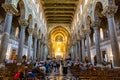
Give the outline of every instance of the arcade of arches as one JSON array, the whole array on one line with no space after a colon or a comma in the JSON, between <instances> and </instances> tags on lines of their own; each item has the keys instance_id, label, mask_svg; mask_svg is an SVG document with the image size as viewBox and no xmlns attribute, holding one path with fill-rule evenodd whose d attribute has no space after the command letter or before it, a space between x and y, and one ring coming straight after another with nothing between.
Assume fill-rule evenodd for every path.
<instances>
[{"instance_id":1,"label":"arcade of arches","mask_svg":"<svg viewBox=\"0 0 120 80\"><path fill-rule=\"evenodd\" d=\"M7 60L15 60L19 63L21 63L24 55L25 59L26 57L26 61L34 60L45 61L51 59L63 60L68 59L72 61L76 61L85 62L85 58L87 58L89 62L95 65L96 66L102 66L104 61L105 62L111 63L114 68L119 68L120 66L120 11L120 0L0 0L0 55L0 63L4 63L6 59Z\"/></svg>"}]
</instances>

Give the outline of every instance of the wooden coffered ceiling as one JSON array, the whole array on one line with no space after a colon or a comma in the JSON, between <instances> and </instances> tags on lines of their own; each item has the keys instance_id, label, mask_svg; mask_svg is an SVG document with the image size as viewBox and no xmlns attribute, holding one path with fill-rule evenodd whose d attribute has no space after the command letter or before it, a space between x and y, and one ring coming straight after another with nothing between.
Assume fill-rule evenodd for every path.
<instances>
[{"instance_id":1,"label":"wooden coffered ceiling","mask_svg":"<svg viewBox=\"0 0 120 80\"><path fill-rule=\"evenodd\" d=\"M75 13L76 7L77 9L77 4L79 0L42 0L42 3L44 11L46 18L48 24L57 23L71 24L72 21Z\"/></svg>"}]
</instances>

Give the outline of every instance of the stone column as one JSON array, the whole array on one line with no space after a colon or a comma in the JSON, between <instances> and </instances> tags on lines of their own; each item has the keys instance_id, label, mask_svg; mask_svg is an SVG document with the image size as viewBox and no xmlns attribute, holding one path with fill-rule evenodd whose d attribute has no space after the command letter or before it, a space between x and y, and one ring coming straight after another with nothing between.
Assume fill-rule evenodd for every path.
<instances>
[{"instance_id":1,"label":"stone column","mask_svg":"<svg viewBox=\"0 0 120 80\"><path fill-rule=\"evenodd\" d=\"M42 57L43 62L44 61L45 51L45 44L43 42L43 49L42 47L43 51L41 52L43 52Z\"/></svg>"},{"instance_id":2,"label":"stone column","mask_svg":"<svg viewBox=\"0 0 120 80\"><path fill-rule=\"evenodd\" d=\"M73 47L74 59L75 60L77 60L77 51L76 46L76 42L74 42Z\"/></svg>"},{"instance_id":3,"label":"stone column","mask_svg":"<svg viewBox=\"0 0 120 80\"><path fill-rule=\"evenodd\" d=\"M34 34L34 40L33 53L33 60L37 60L36 59L37 55L36 57L37 51L37 35L35 36Z\"/></svg>"},{"instance_id":4,"label":"stone column","mask_svg":"<svg viewBox=\"0 0 120 80\"><path fill-rule=\"evenodd\" d=\"M75 59L76 61L79 57L78 56L77 45L77 40L74 46L75 50Z\"/></svg>"},{"instance_id":5,"label":"stone column","mask_svg":"<svg viewBox=\"0 0 120 80\"><path fill-rule=\"evenodd\" d=\"M72 56L73 60L75 60L75 46L74 48L75 44L73 42L72 47L72 54L73 58Z\"/></svg>"},{"instance_id":6,"label":"stone column","mask_svg":"<svg viewBox=\"0 0 120 80\"><path fill-rule=\"evenodd\" d=\"M97 22L93 22L91 26L93 27L95 36L95 41L96 53L97 60L97 64L101 64L102 61L101 58L100 45L100 38L98 26L100 25L100 21L95 21Z\"/></svg>"},{"instance_id":7,"label":"stone column","mask_svg":"<svg viewBox=\"0 0 120 80\"><path fill-rule=\"evenodd\" d=\"M107 17L109 30L110 38L111 45L113 56L114 64L115 66L119 66L120 68L120 56L119 47L117 39L117 34L115 32L116 27L115 26L114 15L116 12L118 8L114 3L113 5L109 5L105 7L102 13Z\"/></svg>"},{"instance_id":8,"label":"stone column","mask_svg":"<svg viewBox=\"0 0 120 80\"><path fill-rule=\"evenodd\" d=\"M43 59L43 42L41 40L41 48L40 51L41 49L40 55L41 53L40 58L41 62Z\"/></svg>"},{"instance_id":9,"label":"stone column","mask_svg":"<svg viewBox=\"0 0 120 80\"><path fill-rule=\"evenodd\" d=\"M29 56L33 53L31 53L32 47L32 40L33 28L28 28L29 37L28 40L28 60L29 60L31 56Z\"/></svg>"},{"instance_id":10,"label":"stone column","mask_svg":"<svg viewBox=\"0 0 120 80\"><path fill-rule=\"evenodd\" d=\"M86 61L85 60L85 45L84 42L85 44L84 39L86 37L83 36L81 36L82 48L82 62Z\"/></svg>"},{"instance_id":11,"label":"stone column","mask_svg":"<svg viewBox=\"0 0 120 80\"><path fill-rule=\"evenodd\" d=\"M84 30L84 31L86 38L86 43L87 45L86 46L88 58L89 62L91 62L91 56L90 49L89 36L91 32L91 30L89 29L88 29Z\"/></svg>"},{"instance_id":12,"label":"stone column","mask_svg":"<svg viewBox=\"0 0 120 80\"><path fill-rule=\"evenodd\" d=\"M43 51L44 52L43 55L44 53L43 57L44 59L42 60L46 61L47 59L47 50L46 52L47 48L46 44L44 44Z\"/></svg>"},{"instance_id":13,"label":"stone column","mask_svg":"<svg viewBox=\"0 0 120 80\"><path fill-rule=\"evenodd\" d=\"M77 46L77 52L78 58L80 61L80 46L79 48L80 44L79 46L79 40L77 40L77 44L76 48Z\"/></svg>"},{"instance_id":14,"label":"stone column","mask_svg":"<svg viewBox=\"0 0 120 80\"><path fill-rule=\"evenodd\" d=\"M38 52L37 59L41 60L40 59L40 55L41 56L40 54L41 48L41 39L38 39Z\"/></svg>"},{"instance_id":15,"label":"stone column","mask_svg":"<svg viewBox=\"0 0 120 80\"><path fill-rule=\"evenodd\" d=\"M25 28L27 27L28 23L26 19L20 19L19 23L21 27L20 36L19 45L18 49L17 62L21 62L22 61L22 57L24 46L25 34Z\"/></svg>"},{"instance_id":16,"label":"stone column","mask_svg":"<svg viewBox=\"0 0 120 80\"><path fill-rule=\"evenodd\" d=\"M72 43L71 52L71 59L74 60L74 47Z\"/></svg>"},{"instance_id":17,"label":"stone column","mask_svg":"<svg viewBox=\"0 0 120 80\"><path fill-rule=\"evenodd\" d=\"M78 47L79 55L79 59L82 63L82 59L81 50L81 40L78 41Z\"/></svg>"},{"instance_id":18,"label":"stone column","mask_svg":"<svg viewBox=\"0 0 120 80\"><path fill-rule=\"evenodd\" d=\"M41 40L40 36L41 34L40 29L37 36L38 37L38 41L37 48L38 46L37 51L37 58L40 62L40 55L41 57L40 53L41 49L40 51L41 47Z\"/></svg>"},{"instance_id":19,"label":"stone column","mask_svg":"<svg viewBox=\"0 0 120 80\"><path fill-rule=\"evenodd\" d=\"M5 27L4 31L2 35L2 36L1 40L2 38L1 42L0 53L0 63L3 63L5 58L8 46L9 41L10 33L12 22L14 11L12 7L11 6L10 8L10 4L9 6L5 4L3 4L3 8L5 9L6 13L5 22L3 27ZM12 6L12 3L11 5Z\"/></svg>"}]
</instances>

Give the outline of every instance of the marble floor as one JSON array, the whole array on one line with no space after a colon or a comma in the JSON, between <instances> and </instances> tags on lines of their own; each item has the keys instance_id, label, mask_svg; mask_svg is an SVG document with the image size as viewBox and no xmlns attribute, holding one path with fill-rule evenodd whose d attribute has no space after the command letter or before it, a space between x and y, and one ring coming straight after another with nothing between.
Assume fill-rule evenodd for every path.
<instances>
[{"instance_id":1,"label":"marble floor","mask_svg":"<svg viewBox=\"0 0 120 80\"><path fill-rule=\"evenodd\" d=\"M75 77L74 78L68 69L68 74L66 75L65 76L62 72L62 68L61 66L59 71L54 71L53 69L52 73L48 74L48 77L47 75L45 80L76 80Z\"/></svg>"}]
</instances>

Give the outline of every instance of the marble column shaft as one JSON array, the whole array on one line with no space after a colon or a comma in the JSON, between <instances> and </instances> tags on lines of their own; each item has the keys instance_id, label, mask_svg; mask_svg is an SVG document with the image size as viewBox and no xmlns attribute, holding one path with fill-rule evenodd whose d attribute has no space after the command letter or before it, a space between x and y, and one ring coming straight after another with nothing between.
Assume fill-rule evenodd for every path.
<instances>
[{"instance_id":1,"label":"marble column shaft","mask_svg":"<svg viewBox=\"0 0 120 80\"><path fill-rule=\"evenodd\" d=\"M112 5L107 6L103 11L103 13L106 17L107 15L108 25L109 31L111 46L113 55L114 65L115 66L119 66L120 68L120 58L119 45L118 44L116 30L115 31L116 28L114 19L114 15L117 11L118 7L115 5L110 6Z\"/></svg>"},{"instance_id":2,"label":"marble column shaft","mask_svg":"<svg viewBox=\"0 0 120 80\"><path fill-rule=\"evenodd\" d=\"M26 19L20 19L19 22L20 26L21 24L20 37L18 49L17 61L19 64L22 60L23 51L24 47L25 33L25 28L27 27L28 23Z\"/></svg>"},{"instance_id":3,"label":"marble column shaft","mask_svg":"<svg viewBox=\"0 0 120 80\"><path fill-rule=\"evenodd\" d=\"M90 49L89 36L90 33L88 31L86 34L86 41L87 47L86 45L87 50L87 53L89 62L91 62L91 56Z\"/></svg>"},{"instance_id":4,"label":"marble column shaft","mask_svg":"<svg viewBox=\"0 0 120 80\"><path fill-rule=\"evenodd\" d=\"M32 50L31 52L32 48L32 40L33 28L29 28L28 31L29 35L28 42L28 58L29 60L31 56L30 56L32 53L31 54Z\"/></svg>"},{"instance_id":5,"label":"marble column shaft","mask_svg":"<svg viewBox=\"0 0 120 80\"><path fill-rule=\"evenodd\" d=\"M43 43L43 49L42 60L44 60L45 52L45 45Z\"/></svg>"},{"instance_id":6,"label":"marble column shaft","mask_svg":"<svg viewBox=\"0 0 120 80\"><path fill-rule=\"evenodd\" d=\"M22 57L24 46L25 33L25 30L26 26L21 26L20 36L19 45L18 51L17 62L21 62L22 61Z\"/></svg>"},{"instance_id":7,"label":"marble column shaft","mask_svg":"<svg viewBox=\"0 0 120 80\"><path fill-rule=\"evenodd\" d=\"M119 47L118 43L117 38L114 27L115 27L114 18L115 17L110 17L112 18L108 18L109 29L110 39L112 51L114 58L114 62L115 66L119 66L120 68L120 61L119 63L120 59Z\"/></svg>"},{"instance_id":8,"label":"marble column shaft","mask_svg":"<svg viewBox=\"0 0 120 80\"><path fill-rule=\"evenodd\" d=\"M78 43L78 47L79 51L78 49L79 53L79 59L82 63L82 59L81 50L81 40L79 40Z\"/></svg>"},{"instance_id":9,"label":"marble column shaft","mask_svg":"<svg viewBox=\"0 0 120 80\"><path fill-rule=\"evenodd\" d=\"M39 39L38 42L38 53L37 57L40 61L40 57L41 55L40 56L41 46L41 39Z\"/></svg>"},{"instance_id":10,"label":"marble column shaft","mask_svg":"<svg viewBox=\"0 0 120 80\"><path fill-rule=\"evenodd\" d=\"M82 43L82 62L86 61L85 60L84 57L85 59L85 47L84 42L84 38L81 39Z\"/></svg>"},{"instance_id":11,"label":"marble column shaft","mask_svg":"<svg viewBox=\"0 0 120 80\"><path fill-rule=\"evenodd\" d=\"M98 27L94 27L95 39L96 52L97 59L97 63L100 64L102 60L101 59L100 44L100 37L98 29Z\"/></svg>"},{"instance_id":12,"label":"marble column shaft","mask_svg":"<svg viewBox=\"0 0 120 80\"><path fill-rule=\"evenodd\" d=\"M76 60L76 47L74 43L73 48L74 56L74 60Z\"/></svg>"},{"instance_id":13,"label":"marble column shaft","mask_svg":"<svg viewBox=\"0 0 120 80\"><path fill-rule=\"evenodd\" d=\"M6 15L4 26L5 27L2 37L1 44L0 57L0 61L1 63L4 62L4 61L6 54L8 46L9 41L10 33L12 22L13 16L11 12L7 12Z\"/></svg>"},{"instance_id":14,"label":"marble column shaft","mask_svg":"<svg viewBox=\"0 0 120 80\"><path fill-rule=\"evenodd\" d=\"M74 46L72 44L71 51L71 59L74 60L74 47L73 49Z\"/></svg>"},{"instance_id":15,"label":"marble column shaft","mask_svg":"<svg viewBox=\"0 0 120 80\"><path fill-rule=\"evenodd\" d=\"M34 41L33 54L33 60L37 60L36 59L37 55L36 57L37 51L37 37L34 37Z\"/></svg>"},{"instance_id":16,"label":"marble column shaft","mask_svg":"<svg viewBox=\"0 0 120 80\"><path fill-rule=\"evenodd\" d=\"M78 53L79 55L78 51L78 48L77 43L76 41L75 48L75 60L76 60L79 58Z\"/></svg>"},{"instance_id":17,"label":"marble column shaft","mask_svg":"<svg viewBox=\"0 0 120 80\"><path fill-rule=\"evenodd\" d=\"M42 60L46 61L47 57L47 50L46 52L47 48L45 43L44 47L43 51L44 49L44 59Z\"/></svg>"},{"instance_id":18,"label":"marble column shaft","mask_svg":"<svg viewBox=\"0 0 120 80\"><path fill-rule=\"evenodd\" d=\"M79 41L78 39L77 44L77 49L78 59L80 59L80 48L79 45L80 47Z\"/></svg>"},{"instance_id":19,"label":"marble column shaft","mask_svg":"<svg viewBox=\"0 0 120 80\"><path fill-rule=\"evenodd\" d=\"M40 51L41 49L40 55L41 53L40 58L41 62L43 59L43 43L41 43L41 48Z\"/></svg>"}]
</instances>

